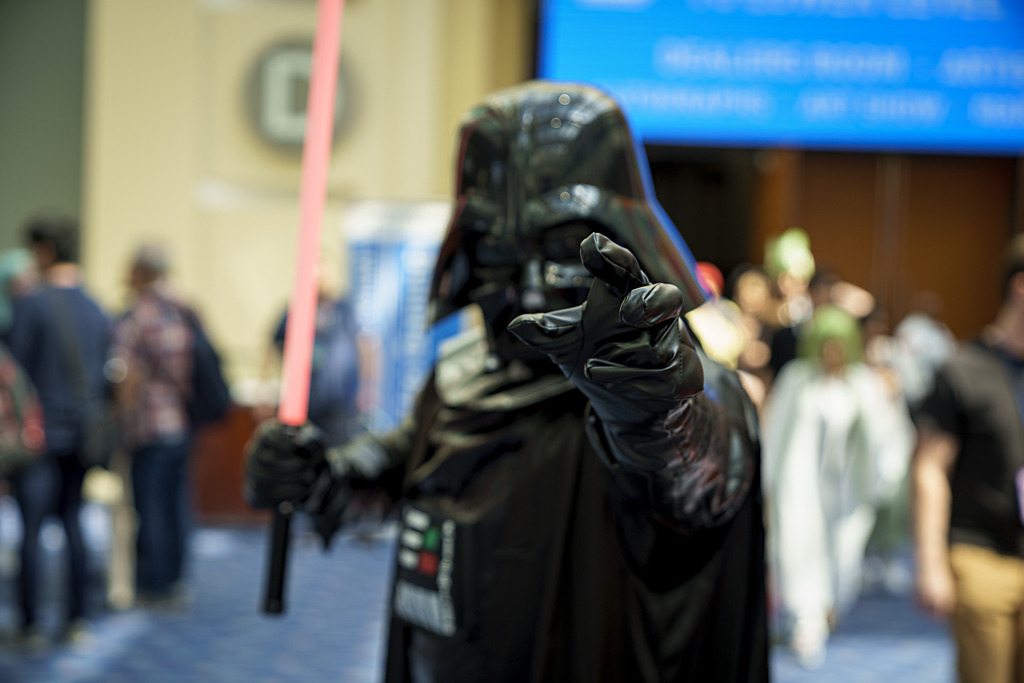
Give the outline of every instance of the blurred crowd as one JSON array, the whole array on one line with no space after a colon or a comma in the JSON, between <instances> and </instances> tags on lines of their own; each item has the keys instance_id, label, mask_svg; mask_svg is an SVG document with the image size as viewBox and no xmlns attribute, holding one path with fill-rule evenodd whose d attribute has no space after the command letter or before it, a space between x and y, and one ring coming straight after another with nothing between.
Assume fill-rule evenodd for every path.
<instances>
[{"instance_id":1,"label":"blurred crowd","mask_svg":"<svg viewBox=\"0 0 1024 683\"><path fill-rule=\"evenodd\" d=\"M698 263L699 279L712 297L687 318L709 357L738 372L759 413L762 439L764 516L768 536L769 606L774 641L791 649L801 664L812 669L823 662L830 634L865 591L908 592L913 585L908 483L917 436L913 420L932 388L938 371L958 349L958 341L942 320L942 302L935 293L920 292L908 314L895 321L871 293L815 259L806 233L794 227L767 243L764 264L738 266L726 276L713 263ZM46 438L30 465L0 472L0 485L16 499L25 524L18 563L19 620L11 636L19 647L42 648L53 638L88 638L85 570L78 516L88 475L101 482L114 512L114 551L110 559L106 604L115 607L188 608L186 565L191 512L187 464L192 436L186 402L191 308L168 285L169 257L157 244L140 245L126 269L126 283L133 294L129 307L115 315L102 311L85 290L77 264L77 224L61 220L34 222L26 230L27 247L0 251L0 360L12 361L30 378L47 413ZM325 402L341 410L313 412L329 433L344 441L354 427L360 346L350 308L328 278L321 278L316 359L344 380L332 382ZM40 555L38 537L43 518L53 513L62 520L69 546L66 622L59 634L43 634L35 623ZM90 402L105 392L120 422L122 443L109 461L93 464L85 456L87 436L79 426ZM286 321L282 316L269 343L268 365L279 363ZM271 417L274 406L256 406L256 414ZM78 338L80 349L68 351L68 335Z\"/></svg>"},{"instance_id":2,"label":"blurred crowd","mask_svg":"<svg viewBox=\"0 0 1024 683\"><path fill-rule=\"evenodd\" d=\"M120 609L136 604L159 609L182 609L188 602L185 573L191 509L188 460L194 431L188 412L193 343L192 308L174 292L167 279L170 264L166 251L158 244L141 244L126 265L124 284L130 296L124 311L106 312L88 291L79 264L79 226L75 219L57 214L30 218L23 231L24 246L0 253L0 324L0 357L22 381L5 382L0 397L6 454L26 454L7 459L1 470L7 490L17 504L22 524L14 575L17 599L15 624L5 625L5 639L20 649L36 652L55 640L75 642L91 639L92 600L81 514L86 493L111 505L112 552L106 574L108 591L98 602ZM41 536L45 522L55 516L62 524L67 551L61 607L56 630L40 616L46 572ZM29 438L24 417L26 408L39 405L43 419L40 439Z\"/></svg>"},{"instance_id":3,"label":"blurred crowd","mask_svg":"<svg viewBox=\"0 0 1024 683\"><path fill-rule=\"evenodd\" d=\"M942 319L940 298L923 291L909 313L895 322L871 293L815 259L806 232L793 227L767 243L764 264L739 266L726 277L711 263L698 264L706 288L714 294L710 301L689 315L689 321L711 357L739 372L760 413L772 628L776 642L789 646L801 664L812 669L823 662L829 635L864 590L903 593L912 587L908 517L908 474L916 436L911 416L930 389L936 371L953 353L958 342Z\"/></svg>"},{"instance_id":4,"label":"blurred crowd","mask_svg":"<svg viewBox=\"0 0 1024 683\"><path fill-rule=\"evenodd\" d=\"M96 604L119 610L136 607L161 612L187 611L192 599L188 571L194 516L192 457L199 431L226 418L232 400L220 367L219 355L194 306L173 286L171 254L158 240L138 243L124 266L125 305L121 311L106 310L90 295L79 261L80 225L65 215L38 215L23 225L23 246L0 251L0 495L12 498L21 517L21 534L4 529L5 538L16 538L16 557L6 557L1 566L14 587L13 623L0 625L0 645L35 653L58 643L90 641ZM342 440L355 428L361 359L356 324L337 277L338 264L320 263L309 418L334 440ZM60 602L55 625L41 614L46 599L44 525L53 518L61 523L66 551L62 555ZM101 577L91 576L81 521L82 506L89 498L107 507L109 549ZM267 335L267 376L278 372L285 325L283 312ZM274 415L273 399L252 407L255 418ZM104 586L104 595L95 595L97 577Z\"/></svg>"},{"instance_id":5,"label":"blurred crowd","mask_svg":"<svg viewBox=\"0 0 1024 683\"><path fill-rule=\"evenodd\" d=\"M772 606L777 637L787 640L808 665L821 658L828 633L866 584L900 592L909 586L905 566L895 561L907 544L906 479L914 435L909 413L927 392L934 370L949 356L957 343L941 319L941 303L934 294L922 293L919 306L894 326L869 293L815 260L805 233L792 228L767 245L765 264L740 266L726 277L712 263L699 263L699 274L712 299L689 315L689 321L710 357L739 372L761 415ZM168 256L157 244L138 248L127 268L126 283L135 294L131 307L115 316L102 312L110 331L92 352L90 374L106 372L106 379L148 384L145 398L121 399L120 410L136 415L128 423L133 457L105 463L105 484L114 494L117 547L110 569L109 603L122 608L138 602L162 608L185 605L184 568L190 514L189 487L184 475L191 435L177 383L185 383L182 354L187 342L182 315L191 310L167 285ZM29 298L55 288L75 288L87 300L77 269L76 224L44 222L28 227L26 247L0 252L0 323L5 340L18 339L17 309ZM358 354L355 324L338 287L326 276L321 287L317 345L325 363L338 366L346 381L333 383L345 394L340 413L326 414L325 429L352 419L357 371L349 359ZM76 466L70 479L66 467L46 487L30 489L24 471L9 475L10 488L28 518L38 519L22 540L22 561L34 568L39 553L32 538L46 513L59 512L72 539L88 467ZM15 635L33 647L45 640L33 624L35 584L22 572L22 620ZM79 575L68 615L68 637L79 636L86 623L81 606L84 581ZM26 351L13 354L39 383L45 404L48 381L32 370L40 361ZM53 461L72 462L80 434ZM280 353L285 323L281 318L269 347ZM38 243L58 244L52 256L41 253ZM52 390L76 397L76 391L58 382ZM257 415L272 416L273 405L256 406ZM162 348L160 364L142 349ZM59 349L48 364L63 367ZM153 365L142 373L128 370L146 363ZM80 553L72 553L71 563L82 563Z\"/></svg>"}]
</instances>

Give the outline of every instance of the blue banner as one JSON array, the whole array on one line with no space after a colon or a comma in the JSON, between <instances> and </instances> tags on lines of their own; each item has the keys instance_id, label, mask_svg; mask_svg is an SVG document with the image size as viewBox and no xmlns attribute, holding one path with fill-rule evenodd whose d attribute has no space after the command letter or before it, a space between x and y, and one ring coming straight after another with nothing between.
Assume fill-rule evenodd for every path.
<instances>
[{"instance_id":1,"label":"blue banner","mask_svg":"<svg viewBox=\"0 0 1024 683\"><path fill-rule=\"evenodd\" d=\"M396 426L408 412L433 363L436 343L428 324L429 290L440 244L447 226L451 206L446 202L404 203L402 202L359 202L346 213L343 226L350 250L351 297L362 336L369 344L372 358L362 380L372 410L367 418L372 430L385 430Z\"/></svg>"}]
</instances>

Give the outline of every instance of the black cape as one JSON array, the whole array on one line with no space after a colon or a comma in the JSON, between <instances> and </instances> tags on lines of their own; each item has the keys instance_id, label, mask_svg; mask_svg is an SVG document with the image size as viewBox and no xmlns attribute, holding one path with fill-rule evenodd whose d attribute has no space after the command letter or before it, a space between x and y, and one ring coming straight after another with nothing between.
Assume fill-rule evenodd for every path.
<instances>
[{"instance_id":1,"label":"black cape","mask_svg":"<svg viewBox=\"0 0 1024 683\"><path fill-rule=\"evenodd\" d=\"M618 485L585 427L590 417L584 396L559 377L482 390L475 400L442 400L436 374L429 379L404 427L381 441L396 467L402 524L394 580L386 678L387 682L658 681L766 681L768 673L764 548L756 426L751 429L751 410L735 376L705 360L706 394L723 404L734 421L733 440L744 439L750 479L726 515L704 528L673 529Z\"/></svg>"}]
</instances>

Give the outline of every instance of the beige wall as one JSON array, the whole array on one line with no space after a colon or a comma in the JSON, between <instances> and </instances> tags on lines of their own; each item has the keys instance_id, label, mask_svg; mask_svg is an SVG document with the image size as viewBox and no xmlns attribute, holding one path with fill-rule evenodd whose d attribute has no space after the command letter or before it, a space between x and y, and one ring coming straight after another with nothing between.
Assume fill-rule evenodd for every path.
<instances>
[{"instance_id":1,"label":"beige wall","mask_svg":"<svg viewBox=\"0 0 1024 683\"><path fill-rule=\"evenodd\" d=\"M236 381L257 376L271 326L289 298L297 230L301 155L270 146L256 132L246 116L244 88L261 51L280 40L313 35L316 11L314 0L91 0L88 17L83 215L89 230L83 256L90 287L105 304L116 309L124 304L123 274L132 249L140 240L156 236L169 246L176 260L175 281L196 304L226 356L229 376ZM528 0L347 0L343 22L342 65L352 87L351 117L333 149L323 233L328 247L340 253L339 221L346 203L361 198L425 199L449 194L452 145L459 115L482 95L528 77Z\"/></svg>"}]
</instances>

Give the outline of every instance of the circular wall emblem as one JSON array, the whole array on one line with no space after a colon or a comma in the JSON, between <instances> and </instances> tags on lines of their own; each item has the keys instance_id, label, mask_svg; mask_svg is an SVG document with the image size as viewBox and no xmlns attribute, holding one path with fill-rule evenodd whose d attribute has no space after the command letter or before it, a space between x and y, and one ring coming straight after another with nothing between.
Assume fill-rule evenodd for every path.
<instances>
[{"instance_id":1,"label":"circular wall emblem","mask_svg":"<svg viewBox=\"0 0 1024 683\"><path fill-rule=\"evenodd\" d=\"M307 96L310 78L312 57L312 43L308 40L292 40L273 45L261 53L250 75L247 91L247 109L250 119L261 138L273 145L295 151L301 151L305 131ZM350 92L343 65L339 65L332 140L337 141L349 113Z\"/></svg>"}]
</instances>

